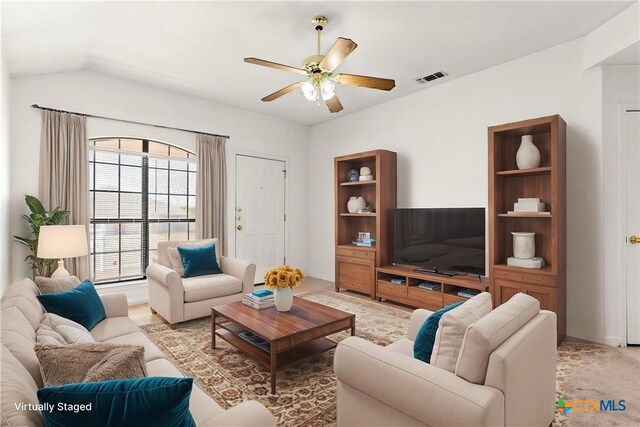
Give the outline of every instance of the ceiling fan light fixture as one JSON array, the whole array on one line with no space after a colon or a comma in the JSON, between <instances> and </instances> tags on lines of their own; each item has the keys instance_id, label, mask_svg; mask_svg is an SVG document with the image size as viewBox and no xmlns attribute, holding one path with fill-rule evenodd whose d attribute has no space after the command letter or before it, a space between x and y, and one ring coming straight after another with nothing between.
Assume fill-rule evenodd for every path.
<instances>
[{"instance_id":1,"label":"ceiling fan light fixture","mask_svg":"<svg viewBox=\"0 0 640 427\"><path fill-rule=\"evenodd\" d=\"M320 86L321 94L324 101L326 101L330 99L334 96L335 92L335 84L331 79L327 78L326 78L321 82Z\"/></svg>"},{"instance_id":2,"label":"ceiling fan light fixture","mask_svg":"<svg viewBox=\"0 0 640 427\"><path fill-rule=\"evenodd\" d=\"M304 81L301 86L301 90L306 99L310 100L311 101L315 101L317 98L317 87L313 81L310 80Z\"/></svg>"}]
</instances>

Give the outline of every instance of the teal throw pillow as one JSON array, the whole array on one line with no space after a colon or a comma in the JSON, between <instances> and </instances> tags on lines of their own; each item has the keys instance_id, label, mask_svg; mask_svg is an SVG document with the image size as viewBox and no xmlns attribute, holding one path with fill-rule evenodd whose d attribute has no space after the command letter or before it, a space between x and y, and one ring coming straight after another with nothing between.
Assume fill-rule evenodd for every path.
<instances>
[{"instance_id":1,"label":"teal throw pillow","mask_svg":"<svg viewBox=\"0 0 640 427\"><path fill-rule=\"evenodd\" d=\"M39 403L47 406L41 412L46 427L85 427L89 426L112 427L134 426L139 427L195 427L196 425L189 410L189 400L192 388L192 378L150 377L132 379L68 384L43 388L36 391Z\"/></svg>"},{"instance_id":2,"label":"teal throw pillow","mask_svg":"<svg viewBox=\"0 0 640 427\"><path fill-rule=\"evenodd\" d=\"M184 277L186 278L205 275L216 274L221 274L222 272L216 260L215 245L212 243L207 245L195 247L177 247L179 253L184 267Z\"/></svg>"},{"instance_id":3,"label":"teal throw pillow","mask_svg":"<svg viewBox=\"0 0 640 427\"><path fill-rule=\"evenodd\" d=\"M53 313L78 323L90 330L98 323L107 317L104 307L94 286L89 280L86 280L75 288L67 291L52 294L38 295L37 297L48 313Z\"/></svg>"},{"instance_id":4,"label":"teal throw pillow","mask_svg":"<svg viewBox=\"0 0 640 427\"><path fill-rule=\"evenodd\" d=\"M441 317L447 312L462 304L464 302L460 301L447 306L431 314L424 322L418 332L415 340L413 350L415 358L430 364L430 360L432 353L436 334Z\"/></svg>"}]
</instances>

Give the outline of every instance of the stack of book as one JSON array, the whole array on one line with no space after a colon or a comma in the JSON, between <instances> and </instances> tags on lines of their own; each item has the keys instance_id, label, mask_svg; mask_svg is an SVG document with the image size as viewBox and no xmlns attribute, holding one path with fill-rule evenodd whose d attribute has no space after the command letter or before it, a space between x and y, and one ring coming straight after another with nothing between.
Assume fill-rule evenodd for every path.
<instances>
[{"instance_id":1,"label":"stack of book","mask_svg":"<svg viewBox=\"0 0 640 427\"><path fill-rule=\"evenodd\" d=\"M479 290L471 289L465 289L458 291L457 295L463 297L467 298L471 298L481 293Z\"/></svg>"},{"instance_id":2,"label":"stack of book","mask_svg":"<svg viewBox=\"0 0 640 427\"><path fill-rule=\"evenodd\" d=\"M405 279L397 278L393 278L389 281L393 284L396 285L403 285L407 282L406 281Z\"/></svg>"},{"instance_id":3,"label":"stack of book","mask_svg":"<svg viewBox=\"0 0 640 427\"><path fill-rule=\"evenodd\" d=\"M436 282L431 282L428 281L421 283L417 286L420 288L433 291L439 291L441 287L441 284Z\"/></svg>"},{"instance_id":4,"label":"stack of book","mask_svg":"<svg viewBox=\"0 0 640 427\"><path fill-rule=\"evenodd\" d=\"M545 260L541 257L536 257L529 259L520 259L513 257L507 257L507 265L512 266L524 268L539 269L545 267Z\"/></svg>"},{"instance_id":5,"label":"stack of book","mask_svg":"<svg viewBox=\"0 0 640 427\"><path fill-rule=\"evenodd\" d=\"M550 212L545 212L545 203L540 202L540 198L518 198L518 202L514 203L514 210L508 212L508 214L529 213L550 214Z\"/></svg>"},{"instance_id":6,"label":"stack of book","mask_svg":"<svg viewBox=\"0 0 640 427\"><path fill-rule=\"evenodd\" d=\"M375 245L375 239L371 239L369 240L364 240L362 241L358 240L352 241L352 244L359 246L366 247L374 247Z\"/></svg>"},{"instance_id":7,"label":"stack of book","mask_svg":"<svg viewBox=\"0 0 640 427\"><path fill-rule=\"evenodd\" d=\"M251 293L244 294L242 303L253 308L259 310L272 307L275 305L274 300L273 292L268 290L258 290Z\"/></svg>"},{"instance_id":8,"label":"stack of book","mask_svg":"<svg viewBox=\"0 0 640 427\"><path fill-rule=\"evenodd\" d=\"M241 331L238 335L245 340L258 347L266 351L270 351L270 343L266 341L252 333L248 331Z\"/></svg>"}]
</instances>

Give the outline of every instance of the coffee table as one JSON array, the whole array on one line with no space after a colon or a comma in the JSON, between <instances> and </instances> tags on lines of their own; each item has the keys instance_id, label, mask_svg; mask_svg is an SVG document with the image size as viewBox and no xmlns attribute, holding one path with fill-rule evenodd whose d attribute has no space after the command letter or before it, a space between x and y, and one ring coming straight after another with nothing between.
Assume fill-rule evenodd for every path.
<instances>
[{"instance_id":1,"label":"coffee table","mask_svg":"<svg viewBox=\"0 0 640 427\"><path fill-rule=\"evenodd\" d=\"M278 312L275 307L261 310L251 308L240 301L212 307L211 327L212 333L212 348L216 349L216 337L220 337L236 348L242 351L270 369L271 375L271 393L275 394L276 372L285 367L299 362L336 347L337 343L324 337L331 334L350 329L351 335L355 335L355 315L294 296L293 306L289 312ZM268 349L264 349L239 336L245 330L256 335L269 343Z\"/></svg>"}]
</instances>

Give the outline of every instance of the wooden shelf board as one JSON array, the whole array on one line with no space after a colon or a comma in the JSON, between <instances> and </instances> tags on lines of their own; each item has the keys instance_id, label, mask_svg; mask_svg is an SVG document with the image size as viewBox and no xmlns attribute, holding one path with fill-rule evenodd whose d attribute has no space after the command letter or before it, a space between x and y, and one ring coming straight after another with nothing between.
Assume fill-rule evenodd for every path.
<instances>
[{"instance_id":1,"label":"wooden shelf board","mask_svg":"<svg viewBox=\"0 0 640 427\"><path fill-rule=\"evenodd\" d=\"M499 171L495 174L501 176L518 175L531 175L546 174L551 173L552 167L540 167L538 168L534 168L519 170L509 170Z\"/></svg>"},{"instance_id":2,"label":"wooden shelf board","mask_svg":"<svg viewBox=\"0 0 640 427\"><path fill-rule=\"evenodd\" d=\"M340 244L336 246L338 248L355 249L359 250L374 251L376 250L376 246L360 246L353 244Z\"/></svg>"},{"instance_id":3,"label":"wooden shelf board","mask_svg":"<svg viewBox=\"0 0 640 427\"><path fill-rule=\"evenodd\" d=\"M377 215L377 213L340 213L340 216L345 217L376 217Z\"/></svg>"},{"instance_id":4,"label":"wooden shelf board","mask_svg":"<svg viewBox=\"0 0 640 427\"><path fill-rule=\"evenodd\" d=\"M277 369L299 362L317 355L336 347L338 343L326 338L320 338L278 353L277 360ZM257 359L261 363L266 366L270 366L270 353L225 329L216 329L216 335L225 340L231 343L237 348Z\"/></svg>"},{"instance_id":5,"label":"wooden shelf board","mask_svg":"<svg viewBox=\"0 0 640 427\"><path fill-rule=\"evenodd\" d=\"M499 216L497 217L510 217L519 218L517 217L524 218L552 218L551 214L531 213L524 213L508 214L502 213L497 215Z\"/></svg>"},{"instance_id":6,"label":"wooden shelf board","mask_svg":"<svg viewBox=\"0 0 640 427\"><path fill-rule=\"evenodd\" d=\"M368 181L362 181L348 182L344 182L340 183L340 186L353 186L370 185L374 185L378 182L375 180L370 180Z\"/></svg>"},{"instance_id":7,"label":"wooden shelf board","mask_svg":"<svg viewBox=\"0 0 640 427\"><path fill-rule=\"evenodd\" d=\"M496 269L519 272L537 273L550 275L554 275L551 265L547 264L543 268L539 269L535 268L525 268L519 267L509 266L505 264L497 264L493 266Z\"/></svg>"}]
</instances>

